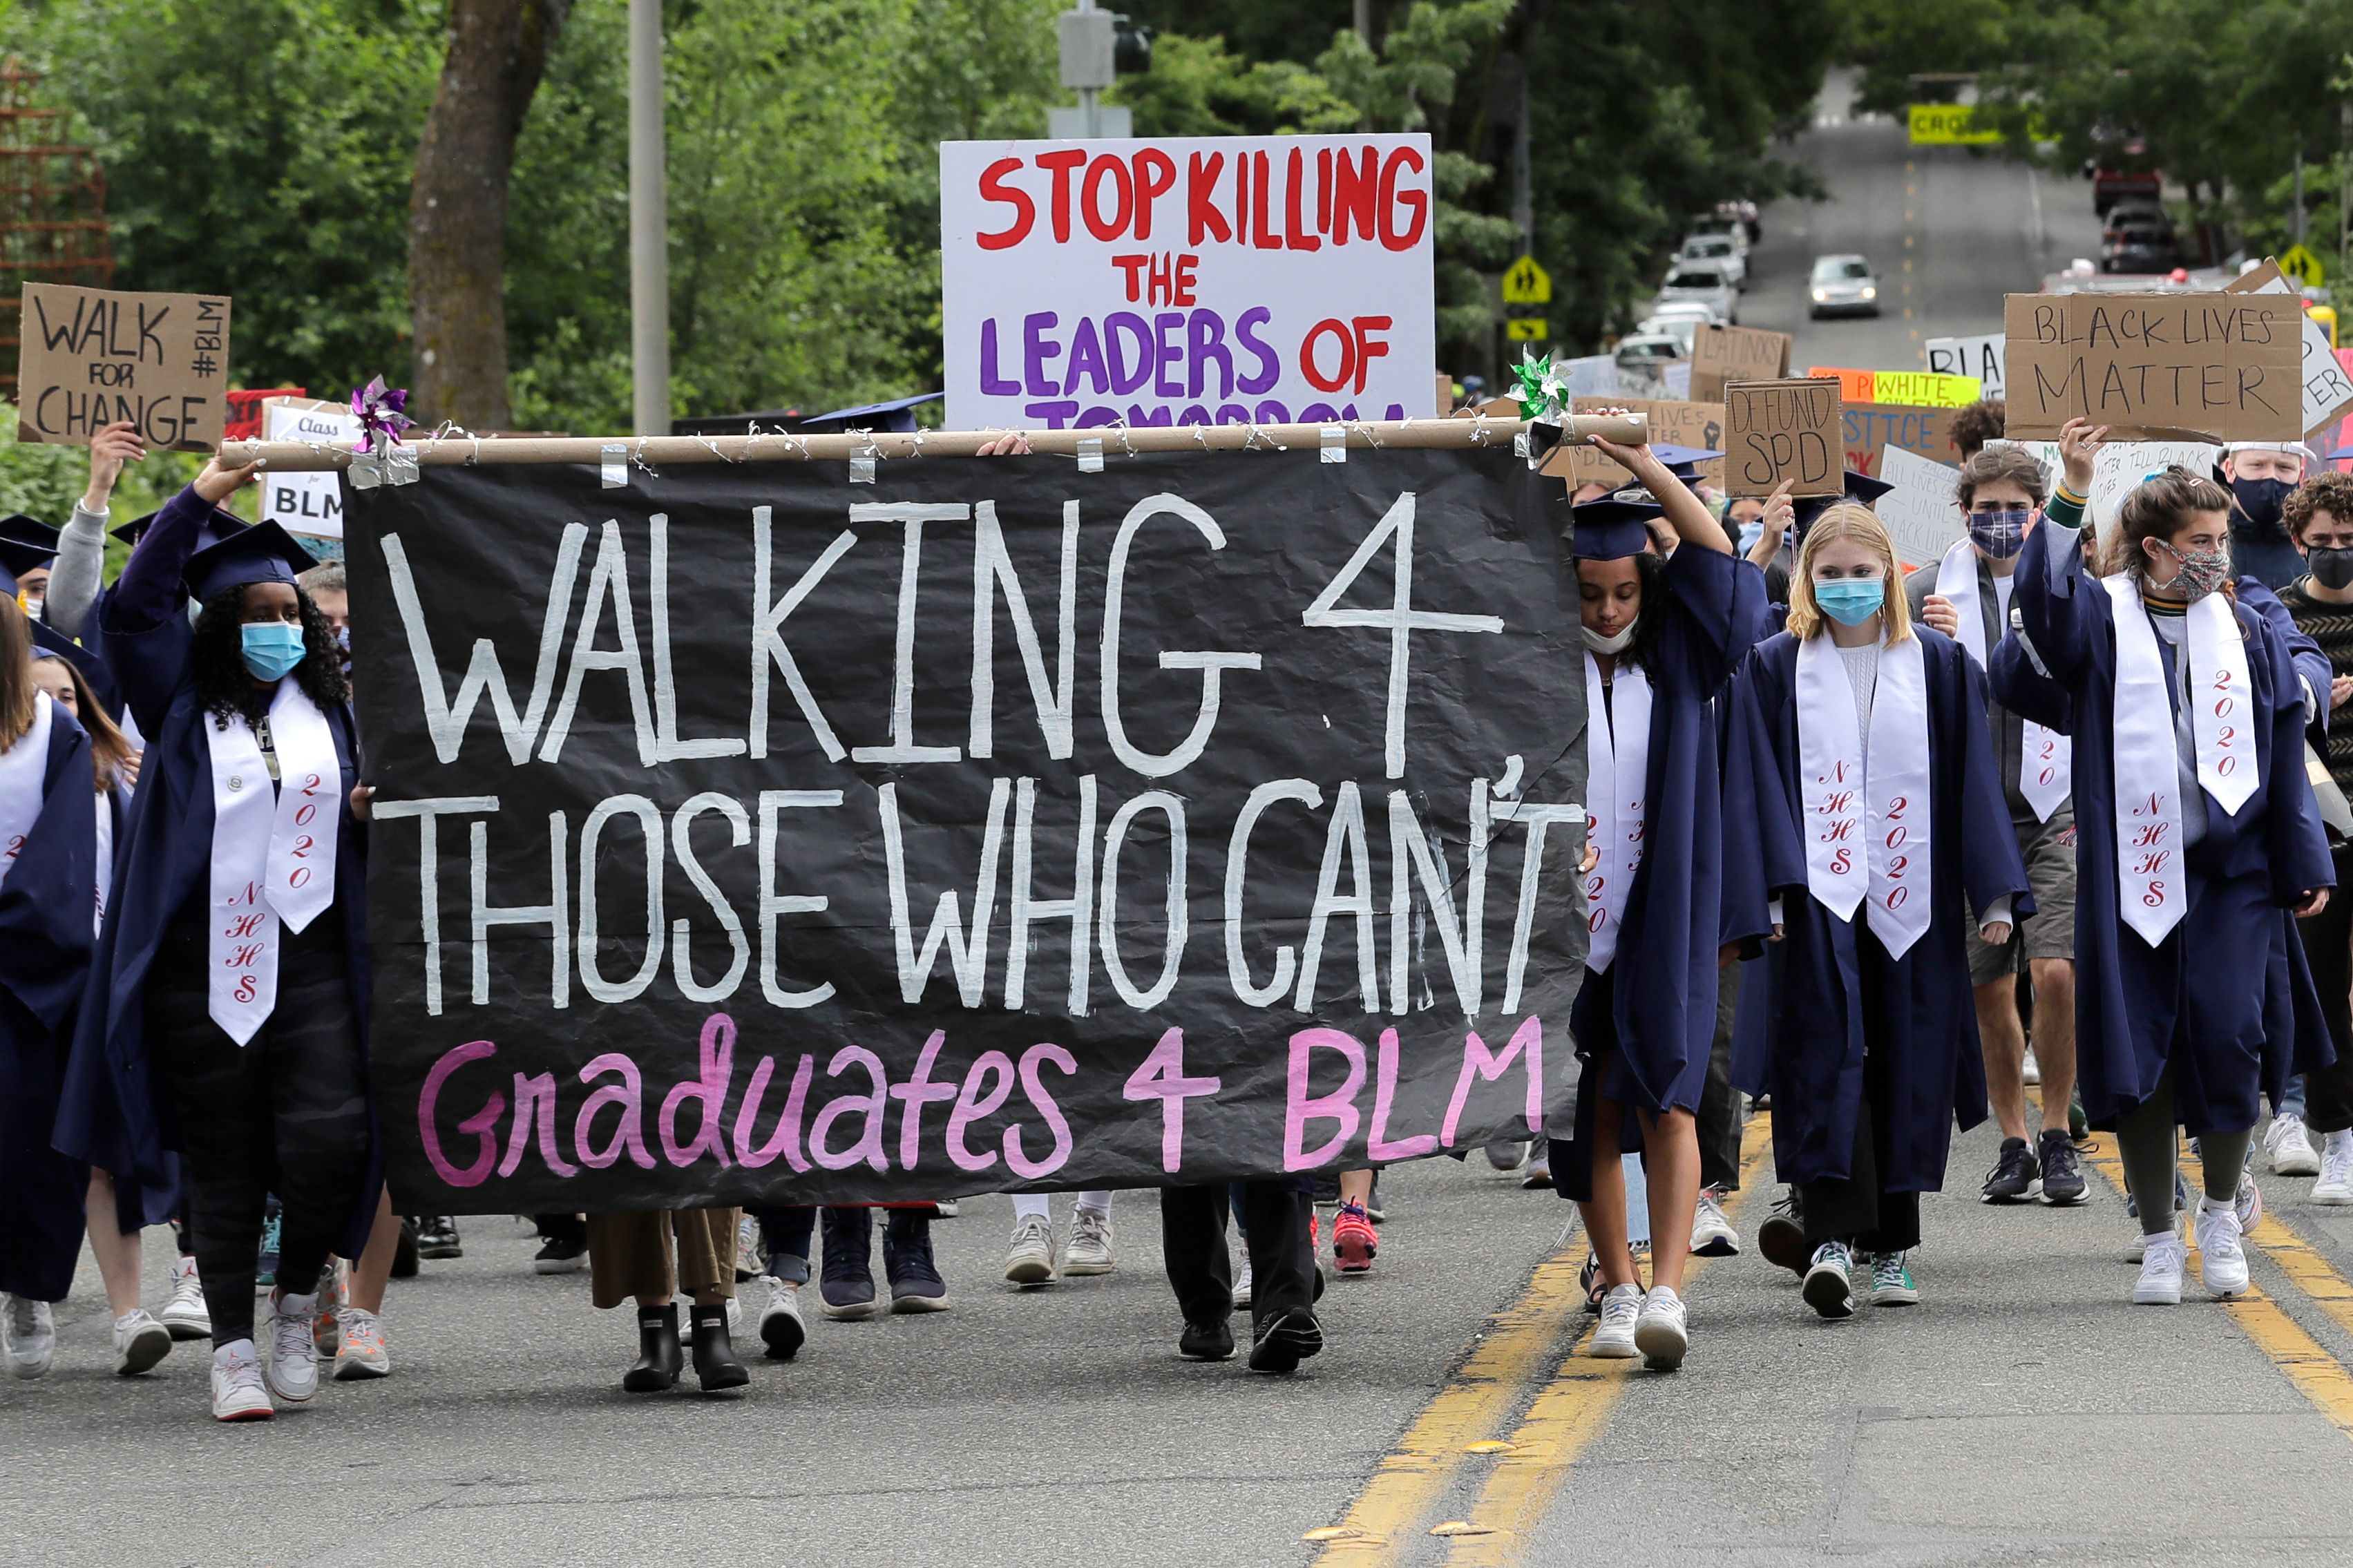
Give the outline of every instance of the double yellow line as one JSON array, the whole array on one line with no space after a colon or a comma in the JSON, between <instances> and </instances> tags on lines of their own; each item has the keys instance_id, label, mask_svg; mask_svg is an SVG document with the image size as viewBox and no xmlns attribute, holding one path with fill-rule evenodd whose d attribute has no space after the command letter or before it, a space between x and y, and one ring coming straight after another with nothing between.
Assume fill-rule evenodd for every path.
<instances>
[{"instance_id":1,"label":"double yellow line","mask_svg":"<svg viewBox=\"0 0 2353 1568\"><path fill-rule=\"evenodd\" d=\"M1494 1319L1461 1368L1412 1423L1338 1522L1306 1535L1324 1545L1318 1568L1385 1568L1402 1560L1409 1543L1425 1533L1450 1541L1450 1568L1516 1562L1531 1529L1587 1445L1606 1426L1638 1363L1576 1356L1588 1332L1578 1277L1587 1250L1580 1235L1577 1243L1538 1268L1521 1297ZM1744 1138L1741 1192L1734 1198L1734 1214L1761 1172L1769 1143L1769 1119L1753 1116ZM1493 1461L1468 1514L1461 1520L1435 1521L1436 1514L1474 1458ZM1539 1380L1543 1382L1516 1424L1505 1428ZM1696 1276L1709 1260L1694 1258L1689 1275Z\"/></svg>"}]
</instances>

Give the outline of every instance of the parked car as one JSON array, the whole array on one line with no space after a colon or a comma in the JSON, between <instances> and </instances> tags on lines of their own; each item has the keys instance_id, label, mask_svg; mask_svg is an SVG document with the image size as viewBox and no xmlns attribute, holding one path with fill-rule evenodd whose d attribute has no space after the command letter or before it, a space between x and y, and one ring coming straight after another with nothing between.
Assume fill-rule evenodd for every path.
<instances>
[{"instance_id":1,"label":"parked car","mask_svg":"<svg viewBox=\"0 0 2353 1568\"><path fill-rule=\"evenodd\" d=\"M1876 316L1880 313L1876 277L1866 258L1856 254L1818 256L1812 267L1810 282L1810 315L1815 319L1843 314Z\"/></svg>"},{"instance_id":2,"label":"parked car","mask_svg":"<svg viewBox=\"0 0 2353 1568\"><path fill-rule=\"evenodd\" d=\"M2131 226L2156 226L2172 230L2173 217L2160 201L2138 197L2118 202L2110 208L2104 220L2104 231L2114 231Z\"/></svg>"},{"instance_id":3,"label":"parked car","mask_svg":"<svg viewBox=\"0 0 2353 1568\"><path fill-rule=\"evenodd\" d=\"M2154 202L2161 197L2163 181L2161 173L2152 169L2126 170L2095 163L2091 171L2095 213L2104 216L2115 206L2127 200Z\"/></svg>"},{"instance_id":4,"label":"parked car","mask_svg":"<svg viewBox=\"0 0 2353 1568\"><path fill-rule=\"evenodd\" d=\"M1700 326L1711 320L1710 313L1701 307L1681 305L1654 313L1643 320L1636 329L1636 335L1665 335L1674 339L1683 357L1691 357L1694 350L1696 335Z\"/></svg>"},{"instance_id":5,"label":"parked car","mask_svg":"<svg viewBox=\"0 0 2353 1568\"><path fill-rule=\"evenodd\" d=\"M1761 213L1756 202L1743 199L1720 202L1715 210L1716 216L1730 219L1737 223L1751 244L1761 241Z\"/></svg>"},{"instance_id":6,"label":"parked car","mask_svg":"<svg viewBox=\"0 0 2353 1568\"><path fill-rule=\"evenodd\" d=\"M1686 238L1678 255L1677 261L1698 262L1716 267L1727 274L1736 291L1745 291L1747 285L1747 246L1736 234L1698 234Z\"/></svg>"},{"instance_id":7,"label":"parked car","mask_svg":"<svg viewBox=\"0 0 2353 1568\"><path fill-rule=\"evenodd\" d=\"M1672 267L1663 279L1653 307L1654 311L1673 302L1691 301L1706 307L1717 322L1729 325L1737 321L1737 290L1725 270L1715 263L1678 262Z\"/></svg>"},{"instance_id":8,"label":"parked car","mask_svg":"<svg viewBox=\"0 0 2353 1568\"><path fill-rule=\"evenodd\" d=\"M2169 225L2134 224L2108 229L2105 235L2099 266L2103 272L2119 274L2147 274L2169 272L2179 264L2179 248Z\"/></svg>"},{"instance_id":9,"label":"parked car","mask_svg":"<svg viewBox=\"0 0 2353 1568\"><path fill-rule=\"evenodd\" d=\"M1639 332L1620 341L1612 355L1622 390L1630 395L1653 395L1663 388L1665 366L1690 357L1687 345L1672 334Z\"/></svg>"}]
</instances>

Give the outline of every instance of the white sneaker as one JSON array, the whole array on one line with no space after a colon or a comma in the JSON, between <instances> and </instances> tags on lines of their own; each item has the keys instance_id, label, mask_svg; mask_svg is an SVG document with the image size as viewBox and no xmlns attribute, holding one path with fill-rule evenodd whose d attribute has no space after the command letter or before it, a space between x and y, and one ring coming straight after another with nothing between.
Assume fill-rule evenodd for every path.
<instances>
[{"instance_id":1,"label":"white sneaker","mask_svg":"<svg viewBox=\"0 0 2353 1568\"><path fill-rule=\"evenodd\" d=\"M2327 1206L2353 1205L2353 1131L2339 1131L2325 1135L2318 1178L2309 1195L2314 1205Z\"/></svg>"},{"instance_id":2,"label":"white sneaker","mask_svg":"<svg viewBox=\"0 0 2353 1568\"><path fill-rule=\"evenodd\" d=\"M340 1342L333 1362L332 1376L335 1381L372 1380L387 1376L391 1369L379 1314L347 1305L343 1310Z\"/></svg>"},{"instance_id":3,"label":"white sneaker","mask_svg":"<svg viewBox=\"0 0 2353 1568\"><path fill-rule=\"evenodd\" d=\"M114 1321L115 1371L120 1375L138 1375L150 1370L169 1353L174 1342L168 1331L142 1308L135 1308Z\"/></svg>"},{"instance_id":4,"label":"white sneaker","mask_svg":"<svg viewBox=\"0 0 2353 1568\"><path fill-rule=\"evenodd\" d=\"M1107 1274L1114 1270L1113 1231L1109 1215L1082 1206L1076 1210L1062 1259L1063 1276L1091 1276Z\"/></svg>"},{"instance_id":5,"label":"white sneaker","mask_svg":"<svg viewBox=\"0 0 2353 1568\"><path fill-rule=\"evenodd\" d=\"M348 1300L349 1268L345 1259L330 1258L316 1292L316 1309L313 1321L313 1338L320 1357L332 1359L339 1352L343 1325L342 1315Z\"/></svg>"},{"instance_id":6,"label":"white sneaker","mask_svg":"<svg viewBox=\"0 0 2353 1568\"><path fill-rule=\"evenodd\" d=\"M2263 1142L2274 1174L2303 1176L2319 1174L2322 1158L2313 1146L2305 1121L2292 1113L2277 1113L2263 1134Z\"/></svg>"},{"instance_id":7,"label":"white sneaker","mask_svg":"<svg viewBox=\"0 0 2353 1568\"><path fill-rule=\"evenodd\" d=\"M1235 1278L1231 1292L1231 1298L1236 1310L1248 1310L1251 1304L1253 1287L1252 1267L1246 1255L1241 1262L1239 1273Z\"/></svg>"},{"instance_id":8,"label":"white sneaker","mask_svg":"<svg viewBox=\"0 0 2353 1568\"><path fill-rule=\"evenodd\" d=\"M1701 1256L1737 1256L1741 1249L1738 1232L1726 1216L1723 1205L1723 1194L1715 1187L1702 1187L1699 1192L1690 1239L1690 1253Z\"/></svg>"},{"instance_id":9,"label":"white sneaker","mask_svg":"<svg viewBox=\"0 0 2353 1568\"><path fill-rule=\"evenodd\" d=\"M285 1296L272 1291L263 1331L268 1347L262 1371L271 1394L289 1404L305 1403L315 1395L318 1387L317 1350L314 1336L315 1297Z\"/></svg>"},{"instance_id":10,"label":"white sneaker","mask_svg":"<svg viewBox=\"0 0 2353 1568\"><path fill-rule=\"evenodd\" d=\"M2263 1219L2264 1205L2260 1187L2251 1171L2242 1170L2234 1199L2233 1209L2242 1237L2252 1235Z\"/></svg>"},{"instance_id":11,"label":"white sneaker","mask_svg":"<svg viewBox=\"0 0 2353 1568\"><path fill-rule=\"evenodd\" d=\"M736 1240L735 1278L739 1284L764 1275L766 1270L758 1222L749 1213L740 1215Z\"/></svg>"},{"instance_id":12,"label":"white sneaker","mask_svg":"<svg viewBox=\"0 0 2353 1568\"><path fill-rule=\"evenodd\" d=\"M1599 1322L1589 1343L1588 1355L1602 1359L1630 1359L1640 1353L1637 1342L1637 1327L1645 1305L1645 1294L1640 1284L1626 1284L1611 1288L1603 1300Z\"/></svg>"},{"instance_id":13,"label":"white sneaker","mask_svg":"<svg viewBox=\"0 0 2353 1568\"><path fill-rule=\"evenodd\" d=\"M1646 1368L1655 1371L1676 1371L1687 1353L1688 1339L1685 1305L1674 1290L1663 1286L1653 1286L1643 1298L1633 1332L1633 1343L1644 1358Z\"/></svg>"},{"instance_id":14,"label":"white sneaker","mask_svg":"<svg viewBox=\"0 0 2353 1568\"><path fill-rule=\"evenodd\" d=\"M2021 1082L2027 1086L2039 1086L2042 1081L2039 1064L2032 1050L2029 1048L2023 1053L2021 1066Z\"/></svg>"},{"instance_id":15,"label":"white sneaker","mask_svg":"<svg viewBox=\"0 0 2353 1568\"><path fill-rule=\"evenodd\" d=\"M1004 1272L1005 1279L1021 1286L1043 1285L1056 1278L1056 1259L1050 1216L1034 1214L1016 1221Z\"/></svg>"},{"instance_id":16,"label":"white sneaker","mask_svg":"<svg viewBox=\"0 0 2353 1568\"><path fill-rule=\"evenodd\" d=\"M765 1302L757 1326L769 1359L791 1360L807 1338L807 1325L798 1300L798 1285L772 1276L762 1279L765 1290Z\"/></svg>"},{"instance_id":17,"label":"white sneaker","mask_svg":"<svg viewBox=\"0 0 2353 1568\"><path fill-rule=\"evenodd\" d=\"M2201 1279L2211 1297L2226 1300L2244 1294L2250 1284L2249 1266L2242 1244L2240 1215L2235 1206L2211 1207L2202 1199L2195 1221L2195 1235L2201 1259Z\"/></svg>"},{"instance_id":18,"label":"white sneaker","mask_svg":"<svg viewBox=\"0 0 2353 1568\"><path fill-rule=\"evenodd\" d=\"M209 1311L205 1301L195 1261L192 1257L176 1256L171 1266L172 1292L170 1300L160 1314L160 1321L174 1341L208 1339L212 1331Z\"/></svg>"},{"instance_id":19,"label":"white sneaker","mask_svg":"<svg viewBox=\"0 0 2353 1568\"><path fill-rule=\"evenodd\" d=\"M275 1413L253 1341L240 1340L215 1350L210 1372L213 1417L223 1422L271 1419Z\"/></svg>"},{"instance_id":20,"label":"white sneaker","mask_svg":"<svg viewBox=\"0 0 2353 1568\"><path fill-rule=\"evenodd\" d=\"M2134 1304L2178 1305L2180 1300L2186 1262L2186 1249L2178 1233L2168 1231L2146 1237L2141 1270L2131 1297Z\"/></svg>"},{"instance_id":21,"label":"white sneaker","mask_svg":"<svg viewBox=\"0 0 2353 1568\"><path fill-rule=\"evenodd\" d=\"M51 1368L57 1345L51 1304L10 1293L0 1300L0 1354L5 1356L10 1373L22 1380L38 1379Z\"/></svg>"}]
</instances>

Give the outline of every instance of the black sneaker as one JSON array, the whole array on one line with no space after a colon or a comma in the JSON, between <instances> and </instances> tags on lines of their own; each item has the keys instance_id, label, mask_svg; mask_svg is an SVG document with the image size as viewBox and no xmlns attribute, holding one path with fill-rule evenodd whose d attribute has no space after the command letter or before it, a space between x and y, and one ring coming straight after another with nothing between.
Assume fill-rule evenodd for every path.
<instances>
[{"instance_id":1,"label":"black sneaker","mask_svg":"<svg viewBox=\"0 0 2353 1568\"><path fill-rule=\"evenodd\" d=\"M886 1275L892 1293L891 1310L900 1313L934 1312L946 1310L950 1305L943 1278L934 1266L926 1215L920 1227L909 1226L896 1215L885 1230L882 1245Z\"/></svg>"},{"instance_id":2,"label":"black sneaker","mask_svg":"<svg viewBox=\"0 0 2353 1568\"><path fill-rule=\"evenodd\" d=\"M587 1244L585 1237L555 1237L546 1238L533 1258L533 1271L541 1275L556 1275L579 1271L586 1266Z\"/></svg>"},{"instance_id":3,"label":"black sneaker","mask_svg":"<svg viewBox=\"0 0 2353 1568\"><path fill-rule=\"evenodd\" d=\"M2023 1138L2004 1138L1996 1164L1987 1177L1980 1198L1987 1204L2017 1204L2030 1200L2042 1173L2035 1153Z\"/></svg>"},{"instance_id":4,"label":"black sneaker","mask_svg":"<svg viewBox=\"0 0 2353 1568\"><path fill-rule=\"evenodd\" d=\"M1803 1279L1811 1265L1813 1248L1808 1244L1798 1192L1793 1185L1775 1205L1775 1211L1763 1222L1758 1234L1758 1249L1767 1261Z\"/></svg>"},{"instance_id":5,"label":"black sneaker","mask_svg":"<svg viewBox=\"0 0 2353 1568\"><path fill-rule=\"evenodd\" d=\"M873 1315L876 1310L876 1296L871 1268L871 1211L867 1208L826 1208L822 1213L822 1264L819 1286L821 1310L829 1320L857 1320Z\"/></svg>"},{"instance_id":6,"label":"black sneaker","mask_svg":"<svg viewBox=\"0 0 2353 1568\"><path fill-rule=\"evenodd\" d=\"M2080 1153L2067 1134L2056 1129L2045 1129L2041 1134L2039 1162L2042 1176L2041 1197L2045 1204L2056 1206L2073 1206L2086 1201L2086 1184L2080 1167Z\"/></svg>"},{"instance_id":7,"label":"black sneaker","mask_svg":"<svg viewBox=\"0 0 2353 1568\"><path fill-rule=\"evenodd\" d=\"M1229 1328L1223 1321L1187 1323L1180 1336L1179 1353L1185 1359L1198 1361L1220 1361L1230 1359L1235 1352L1235 1342Z\"/></svg>"},{"instance_id":8,"label":"black sneaker","mask_svg":"<svg viewBox=\"0 0 2353 1568\"><path fill-rule=\"evenodd\" d=\"M463 1252L453 1215L420 1216L417 1238L419 1257L427 1259L444 1259L462 1258Z\"/></svg>"},{"instance_id":9,"label":"black sneaker","mask_svg":"<svg viewBox=\"0 0 2353 1568\"><path fill-rule=\"evenodd\" d=\"M1248 1363L1251 1371L1276 1373L1290 1373L1301 1362L1318 1353L1324 1346L1319 1322L1311 1310L1295 1308L1269 1318L1258 1329Z\"/></svg>"}]
</instances>

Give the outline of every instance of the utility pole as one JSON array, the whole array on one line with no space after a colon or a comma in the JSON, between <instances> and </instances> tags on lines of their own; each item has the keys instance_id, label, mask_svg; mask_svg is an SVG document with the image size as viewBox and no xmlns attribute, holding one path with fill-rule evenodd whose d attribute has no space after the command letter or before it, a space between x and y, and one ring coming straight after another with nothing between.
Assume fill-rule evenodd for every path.
<instances>
[{"instance_id":1,"label":"utility pole","mask_svg":"<svg viewBox=\"0 0 2353 1568\"><path fill-rule=\"evenodd\" d=\"M2293 245L2303 246L2306 237L2306 216L2305 205L2304 156L2300 142L2294 154L2292 194L2291 235Z\"/></svg>"},{"instance_id":2,"label":"utility pole","mask_svg":"<svg viewBox=\"0 0 2353 1568\"><path fill-rule=\"evenodd\" d=\"M670 340L661 0L628 0L629 202L630 218L631 324L635 429L639 435L668 435L670 427Z\"/></svg>"}]
</instances>

